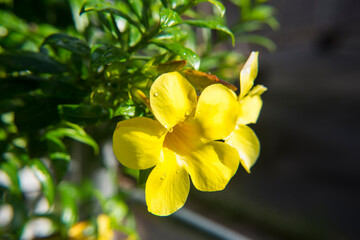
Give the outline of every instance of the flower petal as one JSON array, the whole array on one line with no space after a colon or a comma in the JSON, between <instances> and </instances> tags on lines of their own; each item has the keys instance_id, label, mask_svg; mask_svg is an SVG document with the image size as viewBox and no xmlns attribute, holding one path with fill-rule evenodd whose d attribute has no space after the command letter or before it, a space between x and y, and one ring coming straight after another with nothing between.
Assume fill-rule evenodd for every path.
<instances>
[{"instance_id":1,"label":"flower petal","mask_svg":"<svg viewBox=\"0 0 360 240\"><path fill-rule=\"evenodd\" d=\"M237 150L241 160L240 161L242 165L249 174L250 172L250 168L254 165L258 158L260 150L260 143L256 135L253 130L249 127L245 125L238 125L236 129L229 137L225 142L226 143L233 147Z\"/></svg>"},{"instance_id":2,"label":"flower petal","mask_svg":"<svg viewBox=\"0 0 360 240\"><path fill-rule=\"evenodd\" d=\"M134 169L146 169L154 166L160 160L160 156L166 131L159 122L145 117L139 117L128 120L122 121L118 123L113 135L113 150L118 160L125 166Z\"/></svg>"},{"instance_id":3,"label":"flower petal","mask_svg":"<svg viewBox=\"0 0 360 240\"><path fill-rule=\"evenodd\" d=\"M266 87L265 87L261 85L257 85L252 89L246 97L242 98L239 99L240 108L238 122L237 120L237 124L244 124L244 125L252 123L256 123L257 120L261 110L262 106L263 103L261 98L261 94L267 90Z\"/></svg>"},{"instance_id":4,"label":"flower petal","mask_svg":"<svg viewBox=\"0 0 360 240\"><path fill-rule=\"evenodd\" d=\"M237 170L239 163L240 158L238 154L235 149L224 143L220 142L211 142L206 144L192 152L193 153L182 158L185 163L185 167L191 177L192 182L197 189L203 191L216 191L223 190L231 178Z\"/></svg>"},{"instance_id":5,"label":"flower petal","mask_svg":"<svg viewBox=\"0 0 360 240\"><path fill-rule=\"evenodd\" d=\"M110 240L114 238L114 232L111 227L111 218L108 216L104 214L100 214L97 218L97 224L98 236L97 240Z\"/></svg>"},{"instance_id":6,"label":"flower petal","mask_svg":"<svg viewBox=\"0 0 360 240\"><path fill-rule=\"evenodd\" d=\"M202 135L201 130L198 124L193 120L189 121L186 121L178 124L174 127L172 132L167 132L164 142L164 146L180 155L186 155L190 153L204 143L201 140Z\"/></svg>"},{"instance_id":7,"label":"flower petal","mask_svg":"<svg viewBox=\"0 0 360 240\"><path fill-rule=\"evenodd\" d=\"M242 69L240 73L240 93L239 98L243 97L249 92L252 87L254 83L255 78L257 77L258 69L258 52L252 52L249 57Z\"/></svg>"},{"instance_id":8,"label":"flower petal","mask_svg":"<svg viewBox=\"0 0 360 240\"><path fill-rule=\"evenodd\" d=\"M239 105L236 99L236 94L232 91L226 87L220 84L215 84L206 88L201 94L199 98L195 116L195 120L197 120L199 124L202 129L202 133L205 138L212 140L222 139L228 136L234 129L238 116L239 109Z\"/></svg>"},{"instance_id":9,"label":"flower petal","mask_svg":"<svg viewBox=\"0 0 360 240\"><path fill-rule=\"evenodd\" d=\"M266 90L267 92L267 88L265 86L261 85L255 85L257 86L253 87L249 93L249 95L257 95L261 96Z\"/></svg>"},{"instance_id":10,"label":"flower petal","mask_svg":"<svg viewBox=\"0 0 360 240\"><path fill-rule=\"evenodd\" d=\"M163 161L156 165L150 174L146 183L145 193L146 197L146 202L148 207L148 211L156 215L165 216L172 214L183 206L186 201L190 188L190 182L188 174L184 167L178 165L176 158L176 154L167 148L163 148Z\"/></svg>"},{"instance_id":11,"label":"flower petal","mask_svg":"<svg viewBox=\"0 0 360 240\"><path fill-rule=\"evenodd\" d=\"M194 113L196 105L197 100L197 96L194 88L182 75L177 72L172 72L170 73L166 73L158 77L153 84L150 90L150 102L153 113L158 121L166 128L169 130L178 123L183 121Z\"/></svg>"}]
</instances>

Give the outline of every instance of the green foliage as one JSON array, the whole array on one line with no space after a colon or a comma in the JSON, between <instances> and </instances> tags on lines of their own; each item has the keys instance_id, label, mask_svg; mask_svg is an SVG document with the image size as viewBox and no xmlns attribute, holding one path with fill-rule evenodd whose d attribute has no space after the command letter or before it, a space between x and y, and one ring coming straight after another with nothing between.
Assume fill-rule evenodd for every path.
<instances>
[{"instance_id":1,"label":"green foliage","mask_svg":"<svg viewBox=\"0 0 360 240\"><path fill-rule=\"evenodd\" d=\"M223 1L163 0L108 0L40 0L36 6L43 11L36 12L30 1L21 1L15 9L11 0L0 2L0 112L0 173L8 180L0 183L1 207L10 206L14 214L6 225L0 227L0 234L12 239L23 237L27 224L37 218L48 218L53 224L51 235L55 237L66 238L69 228L79 221L85 219L94 219L100 213L106 213L111 219L113 228L129 236L137 237L135 221L126 203L127 192L118 181L124 177L137 178L139 185L144 184L151 170L131 172L127 169L119 169L108 163L105 145L110 140L117 121L142 116L152 117L145 101L154 78L165 72L180 71L199 85L199 89L215 79L224 78L230 79L239 73L235 69L244 59L239 52L223 50L225 45L231 46L240 42L255 43L274 51L275 45L271 40L253 32L267 25L276 30L280 26L274 16L275 9L264 1L232 0L226 3L238 7L239 17L233 26L227 25ZM106 196L95 186L97 182L91 178L104 169L114 191ZM33 192L26 192L22 172L32 173L40 189ZM45 198L48 207L43 210L36 210L36 206L42 204ZM202 12L202 6L210 7L211 12ZM214 72L218 77L203 72Z\"/></svg>"}]
</instances>

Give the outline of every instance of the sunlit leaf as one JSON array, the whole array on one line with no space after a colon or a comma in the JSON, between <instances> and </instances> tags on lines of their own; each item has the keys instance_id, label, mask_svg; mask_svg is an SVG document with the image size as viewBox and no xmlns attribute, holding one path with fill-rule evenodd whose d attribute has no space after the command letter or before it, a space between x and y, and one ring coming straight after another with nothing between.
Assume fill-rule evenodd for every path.
<instances>
[{"instance_id":1,"label":"sunlit leaf","mask_svg":"<svg viewBox=\"0 0 360 240\"><path fill-rule=\"evenodd\" d=\"M131 26L129 28L130 31L129 36L129 46L133 46L141 40L141 34L135 27Z\"/></svg>"},{"instance_id":2,"label":"sunlit leaf","mask_svg":"<svg viewBox=\"0 0 360 240\"><path fill-rule=\"evenodd\" d=\"M38 159L35 159L30 162L30 165L36 176L40 182L42 187L42 191L49 203L51 206L53 202L55 197L55 188L53 179L47 167Z\"/></svg>"},{"instance_id":3,"label":"sunlit leaf","mask_svg":"<svg viewBox=\"0 0 360 240\"><path fill-rule=\"evenodd\" d=\"M252 9L248 16L248 19L251 20L257 19L258 20L263 20L263 21L268 18L273 16L274 12L275 12L275 8L271 6L267 5L258 5L253 8Z\"/></svg>"},{"instance_id":4,"label":"sunlit leaf","mask_svg":"<svg viewBox=\"0 0 360 240\"><path fill-rule=\"evenodd\" d=\"M81 55L89 55L90 51L90 49L88 45L83 41L79 39L65 34L59 33L51 35L44 40L43 45L47 44L53 47L63 48L68 50L76 54Z\"/></svg>"},{"instance_id":5,"label":"sunlit leaf","mask_svg":"<svg viewBox=\"0 0 360 240\"><path fill-rule=\"evenodd\" d=\"M60 184L58 188L60 199L62 212L61 210L61 219L62 223L66 225L68 227L72 226L76 221L78 221L79 216L78 213L78 208L76 202L78 200L79 196L78 190L73 186L69 184L65 183Z\"/></svg>"},{"instance_id":6,"label":"sunlit leaf","mask_svg":"<svg viewBox=\"0 0 360 240\"><path fill-rule=\"evenodd\" d=\"M91 56L91 65L93 68L97 68L113 62L124 62L129 58L128 53L127 53L120 49L115 47L109 46L102 46L95 49Z\"/></svg>"},{"instance_id":7,"label":"sunlit leaf","mask_svg":"<svg viewBox=\"0 0 360 240\"><path fill-rule=\"evenodd\" d=\"M161 30L174 25L178 24L182 22L182 20L180 16L176 11L166 8L165 8L160 11L160 28Z\"/></svg>"},{"instance_id":8,"label":"sunlit leaf","mask_svg":"<svg viewBox=\"0 0 360 240\"><path fill-rule=\"evenodd\" d=\"M21 19L14 14L8 11L5 11L0 9L0 25L3 26L9 30L18 32L22 34L26 34L29 30L28 31L28 26L25 21Z\"/></svg>"},{"instance_id":9,"label":"sunlit leaf","mask_svg":"<svg viewBox=\"0 0 360 240\"><path fill-rule=\"evenodd\" d=\"M143 1L139 0L126 0L126 1L132 10L136 15L137 17L141 19L142 12L143 6Z\"/></svg>"},{"instance_id":10,"label":"sunlit leaf","mask_svg":"<svg viewBox=\"0 0 360 240\"><path fill-rule=\"evenodd\" d=\"M99 152L99 149L97 144L90 136L86 135L87 136L76 134L72 135L67 136L73 139L83 143L92 147L94 151L94 153L96 156Z\"/></svg>"},{"instance_id":11,"label":"sunlit leaf","mask_svg":"<svg viewBox=\"0 0 360 240\"><path fill-rule=\"evenodd\" d=\"M104 1L102 2L94 2L96 3L89 2L85 3L80 12L80 14L87 12L93 11L109 13L123 18L130 24L131 24L137 28L140 32L143 32L143 28L141 24L132 19L129 15L129 14L123 12L119 9L115 8L114 5L109 2Z\"/></svg>"},{"instance_id":12,"label":"sunlit leaf","mask_svg":"<svg viewBox=\"0 0 360 240\"><path fill-rule=\"evenodd\" d=\"M56 128L53 130L49 131L46 135L46 137L50 139L57 138L61 138L68 137L85 144L91 146L94 150L95 154L98 154L99 150L98 146L95 140L90 136L81 128L79 127L82 130L71 128ZM70 125L74 125L76 124L72 124Z\"/></svg>"},{"instance_id":13,"label":"sunlit leaf","mask_svg":"<svg viewBox=\"0 0 360 240\"><path fill-rule=\"evenodd\" d=\"M66 152L66 147L65 145L59 137L55 134L54 134L50 131L45 134L45 138L47 141L48 147L50 152Z\"/></svg>"},{"instance_id":14,"label":"sunlit leaf","mask_svg":"<svg viewBox=\"0 0 360 240\"><path fill-rule=\"evenodd\" d=\"M221 15L221 17L223 17L225 13L225 9L226 10L224 5L220 2L222 1L214 0L206 0L209 2L213 4L219 11Z\"/></svg>"},{"instance_id":15,"label":"sunlit leaf","mask_svg":"<svg viewBox=\"0 0 360 240\"><path fill-rule=\"evenodd\" d=\"M118 108L114 111L114 117L119 115L127 117L134 117L136 109L132 100L128 100L121 103Z\"/></svg>"},{"instance_id":16,"label":"sunlit leaf","mask_svg":"<svg viewBox=\"0 0 360 240\"><path fill-rule=\"evenodd\" d=\"M221 31L227 34L231 37L233 46L235 43L235 38L232 32L224 25L218 21L212 20L190 19L192 20L185 20L184 23L194 26L198 27L214 29L215 30Z\"/></svg>"},{"instance_id":17,"label":"sunlit leaf","mask_svg":"<svg viewBox=\"0 0 360 240\"><path fill-rule=\"evenodd\" d=\"M177 26L172 26L174 27L164 29L163 31L155 36L154 39L159 40L169 40L177 42L181 42L187 38L189 33L183 29Z\"/></svg>"},{"instance_id":18,"label":"sunlit leaf","mask_svg":"<svg viewBox=\"0 0 360 240\"><path fill-rule=\"evenodd\" d=\"M153 41L153 43L159 46L169 50L173 52L181 57L192 65L196 70L199 68L200 64L200 59L198 55L194 53L191 49L184 47L182 44L178 43L168 43L157 41Z\"/></svg>"},{"instance_id":19,"label":"sunlit leaf","mask_svg":"<svg viewBox=\"0 0 360 240\"><path fill-rule=\"evenodd\" d=\"M5 186L8 187L9 187L11 192L15 194L20 194L19 180L18 177L18 170L17 166L12 163L11 161L9 161L1 163L0 168L0 170L4 171L9 178L11 182L10 186Z\"/></svg>"}]
</instances>

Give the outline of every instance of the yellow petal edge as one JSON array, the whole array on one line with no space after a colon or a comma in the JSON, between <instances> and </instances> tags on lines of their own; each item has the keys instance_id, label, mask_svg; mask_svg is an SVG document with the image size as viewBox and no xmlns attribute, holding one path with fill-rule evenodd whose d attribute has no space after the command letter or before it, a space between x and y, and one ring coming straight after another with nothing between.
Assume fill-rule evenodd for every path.
<instances>
[{"instance_id":1,"label":"yellow petal edge","mask_svg":"<svg viewBox=\"0 0 360 240\"><path fill-rule=\"evenodd\" d=\"M198 104L195 115L195 120L198 121L200 127L202 128L204 137L210 140L215 140L222 139L228 136L233 130L235 126L236 122L238 118L239 109L239 105L236 99L236 94L231 90L224 86L220 84L214 84L206 88L201 94L198 101Z\"/></svg>"},{"instance_id":2,"label":"yellow petal edge","mask_svg":"<svg viewBox=\"0 0 360 240\"><path fill-rule=\"evenodd\" d=\"M135 118L119 122L113 136L113 151L118 160L126 167L134 169L145 169L155 166L159 161L166 131L161 124L154 120L143 117Z\"/></svg>"},{"instance_id":3,"label":"yellow petal edge","mask_svg":"<svg viewBox=\"0 0 360 240\"><path fill-rule=\"evenodd\" d=\"M152 111L157 120L167 129L170 130L177 124L183 121L188 117L194 113L197 100L197 96L194 88L180 73L176 72L172 72L163 74L156 79L152 86L150 90L150 103Z\"/></svg>"},{"instance_id":4,"label":"yellow petal edge","mask_svg":"<svg viewBox=\"0 0 360 240\"><path fill-rule=\"evenodd\" d=\"M243 97L249 92L252 87L254 83L255 78L257 77L258 71L258 52L252 52L240 72L240 93L239 98Z\"/></svg>"},{"instance_id":5,"label":"yellow petal edge","mask_svg":"<svg viewBox=\"0 0 360 240\"><path fill-rule=\"evenodd\" d=\"M231 146L236 149L240 157L240 161L242 165L248 173L250 173L250 169L256 162L258 158L260 150L260 143L256 135L253 130L249 127L245 125L238 125L236 130L233 132L225 142Z\"/></svg>"},{"instance_id":6,"label":"yellow petal edge","mask_svg":"<svg viewBox=\"0 0 360 240\"><path fill-rule=\"evenodd\" d=\"M185 204L190 188L190 182L188 174L185 169L177 164L176 154L167 148L163 148L163 161L156 165L150 174L146 183L145 191L146 201L148 207L148 211L156 215L165 216L172 214L179 209Z\"/></svg>"}]
</instances>

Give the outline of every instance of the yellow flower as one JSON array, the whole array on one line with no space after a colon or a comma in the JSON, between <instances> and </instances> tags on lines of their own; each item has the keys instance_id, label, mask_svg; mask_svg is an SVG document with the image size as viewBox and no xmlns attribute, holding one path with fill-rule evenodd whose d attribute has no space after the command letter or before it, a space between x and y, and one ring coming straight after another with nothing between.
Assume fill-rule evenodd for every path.
<instances>
[{"instance_id":1,"label":"yellow flower","mask_svg":"<svg viewBox=\"0 0 360 240\"><path fill-rule=\"evenodd\" d=\"M97 218L97 228L98 236L97 240L110 240L114 239L114 232L111 226L111 221L110 217L104 214L100 214Z\"/></svg>"},{"instance_id":2,"label":"yellow flower","mask_svg":"<svg viewBox=\"0 0 360 240\"><path fill-rule=\"evenodd\" d=\"M241 163L245 170L250 173L250 168L256 163L260 150L260 143L256 135L252 129L245 125L252 123L256 123L262 107L262 103L261 94L267 90L267 88L261 85L257 85L253 88L254 81L258 72L258 52L252 52L245 64L240 73L240 93L238 97L239 113L235 130L226 138L225 142L236 149L239 154Z\"/></svg>"},{"instance_id":3,"label":"yellow flower","mask_svg":"<svg viewBox=\"0 0 360 240\"><path fill-rule=\"evenodd\" d=\"M150 90L150 105L156 120L143 117L139 117L119 122L113 136L113 150L118 160L127 167L135 169L146 169L155 166L151 172L146 183L145 192L148 211L156 215L166 216L173 213L183 206L187 198L190 187L189 174L195 187L202 191L218 191L224 189L227 184L236 171L240 160L237 151L225 143L213 140L223 139L233 131L238 118L239 106L236 100L236 94L226 87L220 84L214 84L204 89L198 99L194 88L179 72L170 72L162 75L156 79Z\"/></svg>"},{"instance_id":4,"label":"yellow flower","mask_svg":"<svg viewBox=\"0 0 360 240\"><path fill-rule=\"evenodd\" d=\"M95 230L89 221L85 221L79 222L75 224L69 229L68 234L70 240L112 240L114 237L114 232L111 227L111 220L108 216L104 214L100 214L97 218L97 238L95 238Z\"/></svg>"},{"instance_id":5,"label":"yellow flower","mask_svg":"<svg viewBox=\"0 0 360 240\"><path fill-rule=\"evenodd\" d=\"M95 240L95 238L92 233L91 236L86 234L85 232L86 230L91 228L91 226L90 222L86 221L82 221L75 224L70 228L68 232L68 236L70 240Z\"/></svg>"}]
</instances>

